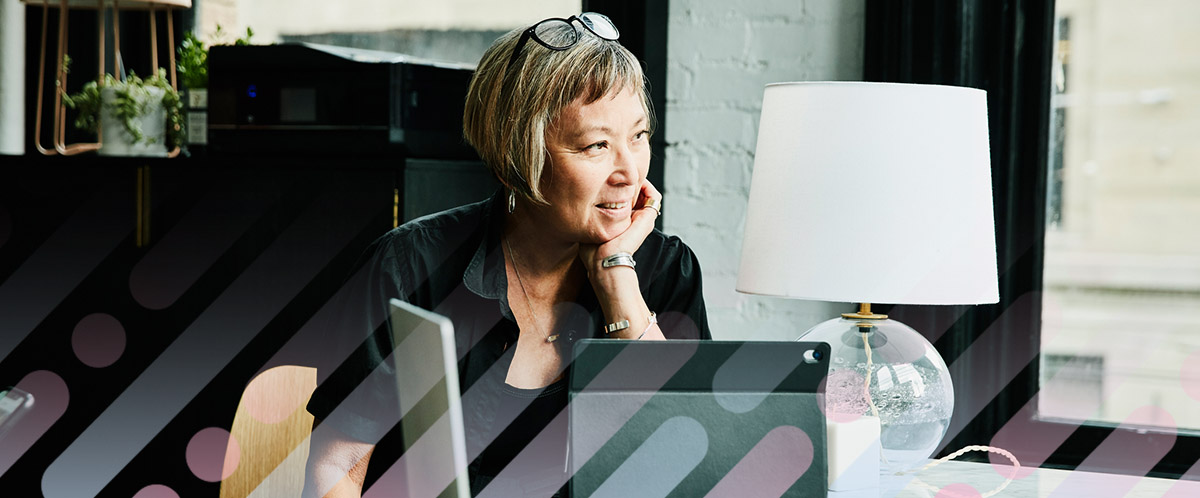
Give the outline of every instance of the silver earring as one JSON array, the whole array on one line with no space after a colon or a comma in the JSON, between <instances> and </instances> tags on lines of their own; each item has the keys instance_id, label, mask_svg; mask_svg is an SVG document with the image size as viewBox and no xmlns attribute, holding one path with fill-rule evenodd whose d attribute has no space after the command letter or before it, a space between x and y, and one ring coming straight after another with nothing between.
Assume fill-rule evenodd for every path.
<instances>
[{"instance_id":1,"label":"silver earring","mask_svg":"<svg viewBox=\"0 0 1200 498\"><path fill-rule=\"evenodd\" d=\"M507 205L508 213L513 213L515 209L516 200L514 191L510 190L508 198L508 203Z\"/></svg>"}]
</instances>

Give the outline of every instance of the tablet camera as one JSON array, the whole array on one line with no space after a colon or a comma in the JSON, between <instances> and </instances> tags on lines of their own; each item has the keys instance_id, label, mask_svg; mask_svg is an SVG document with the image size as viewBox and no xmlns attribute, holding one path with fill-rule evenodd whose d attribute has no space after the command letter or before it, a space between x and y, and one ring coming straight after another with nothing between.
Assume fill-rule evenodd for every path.
<instances>
[{"instance_id":1,"label":"tablet camera","mask_svg":"<svg viewBox=\"0 0 1200 498\"><path fill-rule=\"evenodd\" d=\"M809 364L814 364L818 363L822 360L823 356L823 352L816 350L809 350L804 353L804 361Z\"/></svg>"}]
</instances>

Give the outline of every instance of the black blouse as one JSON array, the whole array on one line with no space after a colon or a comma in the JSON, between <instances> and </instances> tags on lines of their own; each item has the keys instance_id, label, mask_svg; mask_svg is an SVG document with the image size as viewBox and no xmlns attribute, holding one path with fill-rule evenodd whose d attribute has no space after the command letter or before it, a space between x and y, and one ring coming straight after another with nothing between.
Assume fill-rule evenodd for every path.
<instances>
[{"instance_id":1,"label":"black blouse","mask_svg":"<svg viewBox=\"0 0 1200 498\"><path fill-rule=\"evenodd\" d=\"M364 266L340 300L339 317L330 326L330 336L336 340L329 353L345 360L317 387L307 407L314 416L357 439L376 445L366 479L367 487L400 456L399 405L390 357L394 348L388 323L387 300L395 297L448 317L454 324L472 495L490 483L512 495L548 494L538 486L563 482L567 391L564 379L540 389L518 389L504 383L519 332L507 299L507 280L501 244L505 202L501 191L490 199L414 220L388 232L373 244L364 258ZM641 290L649 308L657 313L660 328L669 339L711 339L701 288L701 271L695 255L679 238L654 230L634 255ZM556 344L565 349L563 357L569 361L572 340L602 336L603 314L590 285L584 284L575 301L556 311L566 316ZM514 458L538 435L539 445L514 463ZM502 481L489 482L513 462Z\"/></svg>"}]
</instances>

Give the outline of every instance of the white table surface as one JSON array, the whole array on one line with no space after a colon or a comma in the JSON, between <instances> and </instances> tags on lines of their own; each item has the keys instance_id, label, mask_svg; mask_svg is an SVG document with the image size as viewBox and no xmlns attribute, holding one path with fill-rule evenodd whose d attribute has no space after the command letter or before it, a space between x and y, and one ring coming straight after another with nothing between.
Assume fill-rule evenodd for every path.
<instances>
[{"instance_id":1,"label":"white table surface","mask_svg":"<svg viewBox=\"0 0 1200 498\"><path fill-rule=\"evenodd\" d=\"M1162 479L1087 472L1023 467L1019 475L1002 491L992 496L999 497L1107 498L1111 497L1140 498L1200 498L1200 481ZM973 489L953 487L947 489L961 492L954 495L927 490L914 480L914 474L882 477L879 489L853 491L830 492L829 498L949 498L953 496L964 498L977 498L1001 485L1012 472L1013 467L970 462L950 461L915 475L920 481L938 488L965 484Z\"/></svg>"}]
</instances>

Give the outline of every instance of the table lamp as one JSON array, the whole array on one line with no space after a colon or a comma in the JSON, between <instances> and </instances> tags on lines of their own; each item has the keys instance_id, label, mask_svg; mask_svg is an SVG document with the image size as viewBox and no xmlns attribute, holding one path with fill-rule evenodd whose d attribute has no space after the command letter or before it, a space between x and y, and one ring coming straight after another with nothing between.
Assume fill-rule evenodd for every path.
<instances>
[{"instance_id":1,"label":"table lamp","mask_svg":"<svg viewBox=\"0 0 1200 498\"><path fill-rule=\"evenodd\" d=\"M998 303L998 291L985 92L977 89L931 85L853 82L770 83L765 90L737 286L739 292L801 299L859 303L860 310L819 324L800 336L803 340L828 342L832 347L824 407L831 421L846 421L865 416L879 417L882 472L906 471L930 456L944 437L953 409L954 393L947 367L933 346L911 327L870 311L870 303L940 305Z\"/></svg>"}]
</instances>

